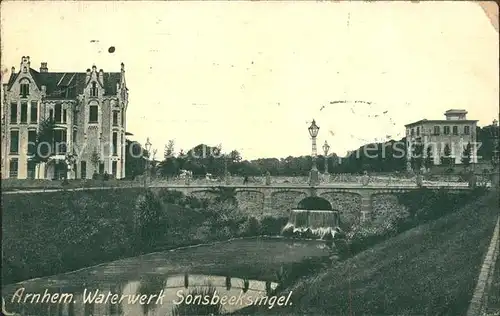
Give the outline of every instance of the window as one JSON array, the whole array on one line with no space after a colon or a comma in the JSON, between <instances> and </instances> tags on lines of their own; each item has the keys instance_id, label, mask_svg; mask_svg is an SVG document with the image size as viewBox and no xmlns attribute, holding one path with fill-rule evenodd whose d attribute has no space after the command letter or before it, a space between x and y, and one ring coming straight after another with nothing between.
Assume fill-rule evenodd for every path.
<instances>
[{"instance_id":1,"label":"window","mask_svg":"<svg viewBox=\"0 0 500 316\"><path fill-rule=\"evenodd\" d=\"M51 109L49 111L49 118L51 121L54 120L54 111L55 110Z\"/></svg>"},{"instance_id":2,"label":"window","mask_svg":"<svg viewBox=\"0 0 500 316\"><path fill-rule=\"evenodd\" d=\"M416 130L416 135L419 136L420 136L420 127L417 127Z\"/></svg>"},{"instance_id":3,"label":"window","mask_svg":"<svg viewBox=\"0 0 500 316\"><path fill-rule=\"evenodd\" d=\"M62 107L60 103L59 103L55 105L55 122L57 123L61 123L62 119Z\"/></svg>"},{"instance_id":4,"label":"window","mask_svg":"<svg viewBox=\"0 0 500 316\"><path fill-rule=\"evenodd\" d=\"M21 112L20 123L22 124L26 124L27 122L27 113L28 107L27 102L21 102Z\"/></svg>"},{"instance_id":5,"label":"window","mask_svg":"<svg viewBox=\"0 0 500 316\"><path fill-rule=\"evenodd\" d=\"M113 152L113 156L117 156L117 132L113 132L112 138Z\"/></svg>"},{"instance_id":6,"label":"window","mask_svg":"<svg viewBox=\"0 0 500 316\"><path fill-rule=\"evenodd\" d=\"M117 161L112 161L112 173L115 178L116 178L117 168Z\"/></svg>"},{"instance_id":7,"label":"window","mask_svg":"<svg viewBox=\"0 0 500 316\"><path fill-rule=\"evenodd\" d=\"M434 135L440 135L440 126L434 126Z\"/></svg>"},{"instance_id":8,"label":"window","mask_svg":"<svg viewBox=\"0 0 500 316\"><path fill-rule=\"evenodd\" d=\"M9 164L9 178L17 178L18 174L18 158L11 158Z\"/></svg>"},{"instance_id":9,"label":"window","mask_svg":"<svg viewBox=\"0 0 500 316\"><path fill-rule=\"evenodd\" d=\"M81 161L80 163L80 167L81 179L86 179L86 161Z\"/></svg>"},{"instance_id":10,"label":"window","mask_svg":"<svg viewBox=\"0 0 500 316\"><path fill-rule=\"evenodd\" d=\"M443 129L445 135L449 135L450 133L450 127L448 126L444 126Z\"/></svg>"},{"instance_id":11,"label":"window","mask_svg":"<svg viewBox=\"0 0 500 316\"><path fill-rule=\"evenodd\" d=\"M411 132L411 136L414 136L415 132L415 131L412 127Z\"/></svg>"},{"instance_id":12,"label":"window","mask_svg":"<svg viewBox=\"0 0 500 316\"><path fill-rule=\"evenodd\" d=\"M29 130L28 133L28 155L32 156L35 152L36 146L36 140L37 134L36 130Z\"/></svg>"},{"instance_id":13,"label":"window","mask_svg":"<svg viewBox=\"0 0 500 316\"><path fill-rule=\"evenodd\" d=\"M20 85L20 95L24 98L28 96L29 94L29 83L23 83L21 84Z\"/></svg>"},{"instance_id":14,"label":"window","mask_svg":"<svg viewBox=\"0 0 500 316\"><path fill-rule=\"evenodd\" d=\"M102 161L99 165L99 174L103 174L104 172L104 164Z\"/></svg>"},{"instance_id":15,"label":"window","mask_svg":"<svg viewBox=\"0 0 500 316\"><path fill-rule=\"evenodd\" d=\"M121 112L121 126L124 126L125 114L124 112Z\"/></svg>"},{"instance_id":16,"label":"window","mask_svg":"<svg viewBox=\"0 0 500 316\"><path fill-rule=\"evenodd\" d=\"M117 111L113 111L112 125L114 126L118 126L118 118L119 112Z\"/></svg>"},{"instance_id":17,"label":"window","mask_svg":"<svg viewBox=\"0 0 500 316\"><path fill-rule=\"evenodd\" d=\"M17 122L17 103L12 102L10 108L10 123L12 124L16 124Z\"/></svg>"},{"instance_id":18,"label":"window","mask_svg":"<svg viewBox=\"0 0 500 316\"><path fill-rule=\"evenodd\" d=\"M90 105L89 112L89 123L97 123L98 121L98 106L96 105Z\"/></svg>"},{"instance_id":19,"label":"window","mask_svg":"<svg viewBox=\"0 0 500 316\"><path fill-rule=\"evenodd\" d=\"M65 108L63 111L63 115L62 117L63 123L66 123L67 121L67 111Z\"/></svg>"},{"instance_id":20,"label":"window","mask_svg":"<svg viewBox=\"0 0 500 316\"><path fill-rule=\"evenodd\" d=\"M15 154L17 154L19 151L19 131L11 131L10 134L10 153Z\"/></svg>"},{"instance_id":21,"label":"window","mask_svg":"<svg viewBox=\"0 0 500 316\"><path fill-rule=\"evenodd\" d=\"M71 139L73 139L73 143L76 143L77 141L77 130L73 130L73 136L72 134L73 138Z\"/></svg>"},{"instance_id":22,"label":"window","mask_svg":"<svg viewBox=\"0 0 500 316\"><path fill-rule=\"evenodd\" d=\"M33 101L31 102L30 115L30 123L37 123L38 119L38 106L37 101Z\"/></svg>"},{"instance_id":23,"label":"window","mask_svg":"<svg viewBox=\"0 0 500 316\"><path fill-rule=\"evenodd\" d=\"M458 135L458 126L454 126L452 127L453 135Z\"/></svg>"},{"instance_id":24,"label":"window","mask_svg":"<svg viewBox=\"0 0 500 316\"><path fill-rule=\"evenodd\" d=\"M66 130L62 130L60 129L54 131L54 136L55 148L56 154L62 154L66 153L67 146L66 143L66 139L67 133L66 135Z\"/></svg>"},{"instance_id":25,"label":"window","mask_svg":"<svg viewBox=\"0 0 500 316\"><path fill-rule=\"evenodd\" d=\"M93 97L97 97L98 95L97 87L96 82L92 82L91 92L91 96Z\"/></svg>"},{"instance_id":26,"label":"window","mask_svg":"<svg viewBox=\"0 0 500 316\"><path fill-rule=\"evenodd\" d=\"M28 179L35 179L35 171L36 163L33 161L29 161L28 159L27 165L27 169L28 169L27 173Z\"/></svg>"},{"instance_id":27,"label":"window","mask_svg":"<svg viewBox=\"0 0 500 316\"><path fill-rule=\"evenodd\" d=\"M470 135L470 126L464 126L464 134L466 135Z\"/></svg>"}]
</instances>

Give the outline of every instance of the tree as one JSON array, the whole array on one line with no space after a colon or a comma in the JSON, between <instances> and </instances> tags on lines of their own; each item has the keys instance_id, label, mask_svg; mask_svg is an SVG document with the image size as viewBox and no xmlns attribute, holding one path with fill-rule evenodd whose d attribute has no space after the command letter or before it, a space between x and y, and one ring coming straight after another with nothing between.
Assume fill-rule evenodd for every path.
<instances>
[{"instance_id":1,"label":"tree","mask_svg":"<svg viewBox=\"0 0 500 316\"><path fill-rule=\"evenodd\" d=\"M441 158L441 163L446 166L451 167L452 163L451 150L449 144L445 144L443 151L443 155Z\"/></svg>"},{"instance_id":2,"label":"tree","mask_svg":"<svg viewBox=\"0 0 500 316\"><path fill-rule=\"evenodd\" d=\"M237 150L232 150L229 155L230 157L230 161L234 163L236 163L241 162L242 158L240 154Z\"/></svg>"},{"instance_id":3,"label":"tree","mask_svg":"<svg viewBox=\"0 0 500 316\"><path fill-rule=\"evenodd\" d=\"M32 152L31 160L37 164L46 162L55 154L54 147L54 135L55 121L49 118L42 121L36 136L36 140L34 146L30 151ZM40 168L38 168L38 173L40 172ZM39 173L38 176L39 179Z\"/></svg>"},{"instance_id":4,"label":"tree","mask_svg":"<svg viewBox=\"0 0 500 316\"><path fill-rule=\"evenodd\" d=\"M99 153L98 153L96 148L94 148L93 152L91 154L90 158L90 162L91 162L94 169L94 173L96 173L98 169L98 166L100 162L100 157Z\"/></svg>"},{"instance_id":5,"label":"tree","mask_svg":"<svg viewBox=\"0 0 500 316\"><path fill-rule=\"evenodd\" d=\"M433 165L434 163L434 159L432 151L432 147L429 145L426 150L426 155L424 163L426 169L430 169Z\"/></svg>"},{"instance_id":6,"label":"tree","mask_svg":"<svg viewBox=\"0 0 500 316\"><path fill-rule=\"evenodd\" d=\"M168 144L165 145L164 154L164 159L167 160L168 158L172 158L174 155L174 140L170 140L169 139Z\"/></svg>"},{"instance_id":7,"label":"tree","mask_svg":"<svg viewBox=\"0 0 500 316\"><path fill-rule=\"evenodd\" d=\"M126 177L133 179L138 175L144 174L145 166L143 156L145 151L142 147L140 143L126 139L125 158L125 163Z\"/></svg>"},{"instance_id":8,"label":"tree","mask_svg":"<svg viewBox=\"0 0 500 316\"><path fill-rule=\"evenodd\" d=\"M472 147L471 143L469 142L464 148L461 159L461 161L464 166L464 168L466 168L470 165L471 161Z\"/></svg>"},{"instance_id":9,"label":"tree","mask_svg":"<svg viewBox=\"0 0 500 316\"><path fill-rule=\"evenodd\" d=\"M412 153L411 160L413 170L419 171L421 168L423 164L423 149L424 145L419 142L418 142L413 145L412 149Z\"/></svg>"}]
</instances>

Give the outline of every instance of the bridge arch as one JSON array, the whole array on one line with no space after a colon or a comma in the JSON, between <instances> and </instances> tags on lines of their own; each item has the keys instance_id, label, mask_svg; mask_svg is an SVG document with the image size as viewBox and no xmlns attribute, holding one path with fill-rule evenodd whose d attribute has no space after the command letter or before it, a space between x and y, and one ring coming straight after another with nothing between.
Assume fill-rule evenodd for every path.
<instances>
[{"instance_id":1,"label":"bridge arch","mask_svg":"<svg viewBox=\"0 0 500 316\"><path fill-rule=\"evenodd\" d=\"M320 210L333 211L333 208L330 202L326 199L322 197L314 196L308 196L310 197L306 197L299 201L297 205L297 209L308 210Z\"/></svg>"}]
</instances>

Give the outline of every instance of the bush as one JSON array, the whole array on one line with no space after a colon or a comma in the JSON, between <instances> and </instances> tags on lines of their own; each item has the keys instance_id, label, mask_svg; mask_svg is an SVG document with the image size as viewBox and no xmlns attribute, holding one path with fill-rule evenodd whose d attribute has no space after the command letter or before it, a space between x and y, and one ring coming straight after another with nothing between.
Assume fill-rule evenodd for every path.
<instances>
[{"instance_id":1,"label":"bush","mask_svg":"<svg viewBox=\"0 0 500 316\"><path fill-rule=\"evenodd\" d=\"M136 246L146 250L151 250L159 240L160 235L164 233L166 225L162 210L162 203L152 191L148 190L137 198L134 213L134 228L136 240Z\"/></svg>"},{"instance_id":2,"label":"bush","mask_svg":"<svg viewBox=\"0 0 500 316\"><path fill-rule=\"evenodd\" d=\"M268 217L264 217L261 221L261 225L260 234L263 235L272 236L281 235L282 230L288 222L288 217L281 217L277 218L270 216L266 216Z\"/></svg>"},{"instance_id":3,"label":"bush","mask_svg":"<svg viewBox=\"0 0 500 316\"><path fill-rule=\"evenodd\" d=\"M241 226L241 231L240 235L246 237L255 236L259 235L260 229L260 224L258 220L254 217L249 217Z\"/></svg>"}]
</instances>

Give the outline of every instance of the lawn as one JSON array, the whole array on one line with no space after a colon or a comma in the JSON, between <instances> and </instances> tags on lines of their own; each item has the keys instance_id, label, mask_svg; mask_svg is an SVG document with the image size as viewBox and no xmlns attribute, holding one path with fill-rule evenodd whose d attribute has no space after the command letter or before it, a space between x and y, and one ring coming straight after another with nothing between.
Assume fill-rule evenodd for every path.
<instances>
[{"instance_id":1,"label":"lawn","mask_svg":"<svg viewBox=\"0 0 500 316\"><path fill-rule=\"evenodd\" d=\"M432 222L417 227L397 236L342 262L312 277L302 279L286 292L293 291L291 306L254 310L249 308L239 312L243 314L292 315L397 315L463 315L466 311L477 281L482 263L499 213L498 204L499 192L491 192L457 211Z\"/></svg>"}]
</instances>

